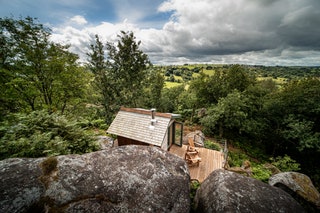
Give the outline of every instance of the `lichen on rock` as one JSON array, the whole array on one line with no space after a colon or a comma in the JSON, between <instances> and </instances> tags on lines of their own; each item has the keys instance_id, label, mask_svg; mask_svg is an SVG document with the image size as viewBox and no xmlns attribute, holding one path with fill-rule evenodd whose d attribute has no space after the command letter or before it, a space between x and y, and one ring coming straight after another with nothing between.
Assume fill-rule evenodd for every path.
<instances>
[{"instance_id":1,"label":"lichen on rock","mask_svg":"<svg viewBox=\"0 0 320 213\"><path fill-rule=\"evenodd\" d=\"M270 185L278 187L282 189L290 194L297 200L303 204L307 208L314 209L309 211L320 211L320 194L315 187L309 177L301 173L295 172L283 172L274 175L270 177L269 182Z\"/></svg>"},{"instance_id":2,"label":"lichen on rock","mask_svg":"<svg viewBox=\"0 0 320 213\"><path fill-rule=\"evenodd\" d=\"M260 181L232 172L224 170L216 170L210 174L208 178L202 183L196 194L195 201L195 207L197 212L253 212L251 213L260 212L295 212L299 213L304 212L304 209L288 194L281 190Z\"/></svg>"},{"instance_id":3,"label":"lichen on rock","mask_svg":"<svg viewBox=\"0 0 320 213\"><path fill-rule=\"evenodd\" d=\"M166 212L189 212L190 207L189 186L190 178L186 163L180 158L156 147L136 146L124 146L81 155L68 155L51 158L31 159L9 159L0 162L0 177L10 174L7 178L1 179L0 194L0 212L22 212L34 209L45 211L70 212Z\"/></svg>"}]
</instances>

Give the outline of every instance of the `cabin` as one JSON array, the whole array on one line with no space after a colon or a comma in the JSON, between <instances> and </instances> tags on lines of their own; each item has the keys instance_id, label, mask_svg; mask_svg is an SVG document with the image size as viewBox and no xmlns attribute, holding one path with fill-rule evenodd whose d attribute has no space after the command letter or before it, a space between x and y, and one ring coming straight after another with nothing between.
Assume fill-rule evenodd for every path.
<instances>
[{"instance_id":1,"label":"cabin","mask_svg":"<svg viewBox=\"0 0 320 213\"><path fill-rule=\"evenodd\" d=\"M183 128L183 124L175 119L182 117L178 114L168 113L162 113L158 112L154 109L149 110L138 108L129 108L121 107L118 113L106 132L117 136L118 146L129 145L138 145L155 146L167 151L168 151L173 144L177 145L181 147L182 145Z\"/></svg>"}]
</instances>

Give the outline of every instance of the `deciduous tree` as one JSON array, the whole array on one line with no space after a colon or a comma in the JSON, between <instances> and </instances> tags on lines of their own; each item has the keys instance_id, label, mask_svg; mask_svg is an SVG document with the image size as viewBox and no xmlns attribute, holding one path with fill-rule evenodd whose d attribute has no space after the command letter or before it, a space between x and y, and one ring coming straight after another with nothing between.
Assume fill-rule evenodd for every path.
<instances>
[{"instance_id":1,"label":"deciduous tree","mask_svg":"<svg viewBox=\"0 0 320 213\"><path fill-rule=\"evenodd\" d=\"M119 39L116 45L110 42L107 43L108 57L108 68L110 68L115 76L114 81L119 85L120 89L120 93L121 103L129 107L136 107L138 106L136 101L143 92L144 85L143 83L146 78L147 73L146 70L149 65L151 65L147 55L140 50L139 47L141 43L140 41L137 42L133 32L127 32L121 31L121 35L118 35Z\"/></svg>"},{"instance_id":2,"label":"deciduous tree","mask_svg":"<svg viewBox=\"0 0 320 213\"><path fill-rule=\"evenodd\" d=\"M89 67L95 76L95 84L101 95L101 103L104 107L106 112L108 123L113 113L122 105L129 107L141 107L142 103L141 98L145 97L144 90L147 85L146 82L150 77L148 74L147 69L151 64L147 55L142 52L139 48L140 42L137 42L133 32L124 32L122 31L116 44L109 42L105 45L100 41L98 34L97 36L96 34L95 43L90 46L91 50L88 54ZM104 53L105 49L107 50L107 54Z\"/></svg>"},{"instance_id":3,"label":"deciduous tree","mask_svg":"<svg viewBox=\"0 0 320 213\"><path fill-rule=\"evenodd\" d=\"M77 62L78 56L68 51L68 46L54 43L49 40L51 34L50 29L46 28L35 19L29 17L18 20L11 18L0 18L0 27L1 43L5 44L0 51L0 56L1 88L5 88L1 100L8 106L14 102L18 108L16 111L27 111L41 109L46 109L49 111L59 111L64 112L68 104L81 97L82 97L85 86L83 83L85 75L84 70L79 68ZM14 109L9 108L10 111Z\"/></svg>"}]
</instances>

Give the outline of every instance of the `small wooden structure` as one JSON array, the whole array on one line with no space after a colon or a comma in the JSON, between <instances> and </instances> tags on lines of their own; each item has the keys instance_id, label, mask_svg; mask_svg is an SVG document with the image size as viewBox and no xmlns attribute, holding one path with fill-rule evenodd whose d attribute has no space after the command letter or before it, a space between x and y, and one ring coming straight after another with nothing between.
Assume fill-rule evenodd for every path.
<instances>
[{"instance_id":1,"label":"small wooden structure","mask_svg":"<svg viewBox=\"0 0 320 213\"><path fill-rule=\"evenodd\" d=\"M189 137L188 140L189 146L188 144L187 149L185 155L185 159L188 164L188 165L192 166L195 165L199 166L200 162L201 162L201 158L199 156L199 149L195 147L194 143L194 139L191 137Z\"/></svg>"},{"instance_id":2,"label":"small wooden structure","mask_svg":"<svg viewBox=\"0 0 320 213\"><path fill-rule=\"evenodd\" d=\"M119 146L126 145L139 145L156 146L161 148L167 151L174 144L182 147L183 124L175 120L180 117L180 115L171 113L160 113L155 111L155 109L148 110L139 108L126 108L122 107L118 113L108 129L106 133L117 135L118 144Z\"/></svg>"},{"instance_id":3,"label":"small wooden structure","mask_svg":"<svg viewBox=\"0 0 320 213\"><path fill-rule=\"evenodd\" d=\"M224 157L224 153L219 151L208 149L200 147L197 147L197 148L199 152L198 154L201 159L199 166L193 166L189 165L189 171L191 179L195 179L199 181L200 183L204 181L214 170L219 169L223 169L224 164L225 160ZM170 149L169 152L178 156L184 159L185 158L185 154L188 146L184 145L181 147L173 145Z\"/></svg>"}]
</instances>

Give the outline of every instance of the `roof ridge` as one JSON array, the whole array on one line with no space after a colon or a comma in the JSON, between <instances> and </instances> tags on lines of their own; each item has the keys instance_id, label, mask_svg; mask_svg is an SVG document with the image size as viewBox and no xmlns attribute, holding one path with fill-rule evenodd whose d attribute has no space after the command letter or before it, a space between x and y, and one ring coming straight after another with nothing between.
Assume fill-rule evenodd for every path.
<instances>
[{"instance_id":1,"label":"roof ridge","mask_svg":"<svg viewBox=\"0 0 320 213\"><path fill-rule=\"evenodd\" d=\"M144 109L140 108L131 108L121 107L120 110L121 111L131 112L140 114L151 115L151 110ZM155 112L155 116L168 118L172 118L172 114L171 113L167 113Z\"/></svg>"}]
</instances>

